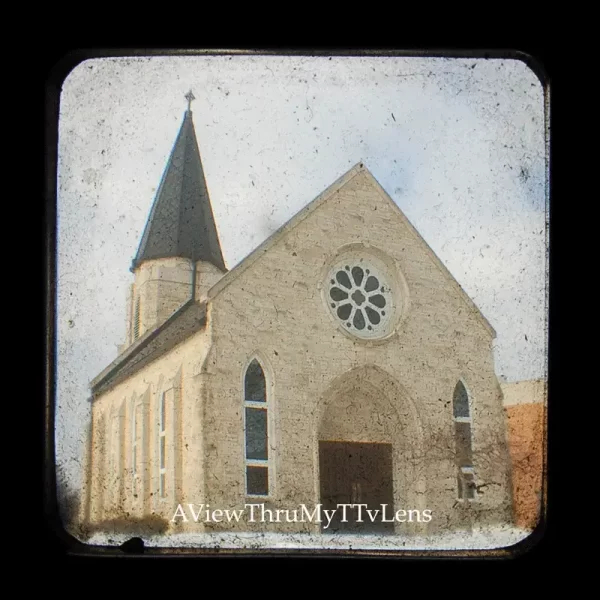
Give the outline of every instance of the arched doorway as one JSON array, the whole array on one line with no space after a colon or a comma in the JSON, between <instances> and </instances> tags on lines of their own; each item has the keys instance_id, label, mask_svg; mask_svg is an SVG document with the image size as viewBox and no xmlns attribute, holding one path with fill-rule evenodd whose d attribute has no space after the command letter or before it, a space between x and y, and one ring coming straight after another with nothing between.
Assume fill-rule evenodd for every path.
<instances>
[{"instance_id":1,"label":"arched doorway","mask_svg":"<svg viewBox=\"0 0 600 600\"><path fill-rule=\"evenodd\" d=\"M364 366L353 370L337 378L323 396L319 411L316 444L318 481L317 486L319 502L325 510L337 509L327 529L328 533L384 534L397 532L399 527L393 516L398 509L419 509L425 502L423 471L420 465L422 434L416 410L406 391L387 373L378 367ZM412 523L401 526L405 532L413 532L415 527Z\"/></svg>"}]
</instances>

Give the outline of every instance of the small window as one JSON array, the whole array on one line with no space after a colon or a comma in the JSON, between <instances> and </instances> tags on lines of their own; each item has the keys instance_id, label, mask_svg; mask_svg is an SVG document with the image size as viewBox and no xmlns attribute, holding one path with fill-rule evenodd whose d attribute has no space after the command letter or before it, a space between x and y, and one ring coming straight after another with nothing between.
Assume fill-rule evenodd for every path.
<instances>
[{"instance_id":1,"label":"small window","mask_svg":"<svg viewBox=\"0 0 600 600\"><path fill-rule=\"evenodd\" d=\"M96 426L96 434L98 442L98 446L97 455L98 459L97 464L97 481L99 482L98 495L100 510L102 511L104 507L104 500L105 488L104 483L107 471L106 451L107 447L106 440L106 419L103 414L99 419Z\"/></svg>"},{"instance_id":2,"label":"small window","mask_svg":"<svg viewBox=\"0 0 600 600\"><path fill-rule=\"evenodd\" d=\"M133 491L134 496L141 492L142 487L143 465L142 467L143 456L142 452L143 448L143 404L140 402L134 405L132 429L132 454L131 459L132 463Z\"/></svg>"},{"instance_id":3,"label":"small window","mask_svg":"<svg viewBox=\"0 0 600 600\"><path fill-rule=\"evenodd\" d=\"M472 428L471 415L469 401L469 396L463 383L459 381L455 388L453 396L453 408L456 466L458 467L457 484L457 497L461 500L471 500L476 497L475 490L476 490L473 464L472 441Z\"/></svg>"},{"instance_id":4,"label":"small window","mask_svg":"<svg viewBox=\"0 0 600 600\"><path fill-rule=\"evenodd\" d=\"M472 469L466 468L460 468L458 476L458 498L462 500L471 500L475 498L476 492L476 487L474 475Z\"/></svg>"},{"instance_id":5,"label":"small window","mask_svg":"<svg viewBox=\"0 0 600 600\"><path fill-rule=\"evenodd\" d=\"M158 428L159 444L159 497L164 499L167 495L166 481L167 465L167 427L166 418L167 414L166 403L166 393L161 393L159 401L159 424Z\"/></svg>"},{"instance_id":6,"label":"small window","mask_svg":"<svg viewBox=\"0 0 600 600\"><path fill-rule=\"evenodd\" d=\"M252 360L245 373L244 384L245 467L246 495L265 496L269 495L269 445L268 408L265 377L263 369L257 360Z\"/></svg>"},{"instance_id":7,"label":"small window","mask_svg":"<svg viewBox=\"0 0 600 600\"><path fill-rule=\"evenodd\" d=\"M257 360L253 360L247 370L245 380L245 400L248 402L266 402L266 387L264 375L262 368Z\"/></svg>"},{"instance_id":8,"label":"small window","mask_svg":"<svg viewBox=\"0 0 600 600\"><path fill-rule=\"evenodd\" d=\"M118 413L114 413L111 418L111 431L110 444L112 477L119 479L120 477L120 419Z\"/></svg>"},{"instance_id":9,"label":"small window","mask_svg":"<svg viewBox=\"0 0 600 600\"><path fill-rule=\"evenodd\" d=\"M139 295L136 300L133 324L133 336L134 340L138 338L140 333L140 322L141 318L140 309L140 300Z\"/></svg>"},{"instance_id":10,"label":"small window","mask_svg":"<svg viewBox=\"0 0 600 600\"><path fill-rule=\"evenodd\" d=\"M456 457L457 463L459 467L471 467L473 462L472 457L471 432L471 424L467 422L455 422Z\"/></svg>"},{"instance_id":11,"label":"small window","mask_svg":"<svg viewBox=\"0 0 600 600\"><path fill-rule=\"evenodd\" d=\"M246 458L254 460L268 460L268 442L267 419L267 410L260 408L246 407L245 411L246 421Z\"/></svg>"},{"instance_id":12,"label":"small window","mask_svg":"<svg viewBox=\"0 0 600 600\"><path fill-rule=\"evenodd\" d=\"M469 401L466 389L463 383L459 381L455 388L453 400L453 413L455 418L470 418Z\"/></svg>"},{"instance_id":13,"label":"small window","mask_svg":"<svg viewBox=\"0 0 600 600\"><path fill-rule=\"evenodd\" d=\"M246 478L247 494L250 495L264 496L268 495L269 486L268 477L268 468L261 466L246 466Z\"/></svg>"}]
</instances>

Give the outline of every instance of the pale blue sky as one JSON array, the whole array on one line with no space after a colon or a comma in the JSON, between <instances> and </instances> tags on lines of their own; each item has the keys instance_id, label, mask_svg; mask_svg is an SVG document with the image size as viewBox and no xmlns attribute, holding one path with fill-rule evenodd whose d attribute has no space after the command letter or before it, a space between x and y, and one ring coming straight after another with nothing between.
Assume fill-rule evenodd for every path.
<instances>
[{"instance_id":1,"label":"pale blue sky","mask_svg":"<svg viewBox=\"0 0 600 600\"><path fill-rule=\"evenodd\" d=\"M210 56L89 60L77 66L63 83L59 126L57 460L78 488L85 429L89 418L89 381L116 357L116 346L124 341L127 288L132 279L129 268L186 106L184 94L192 88L194 121L225 260L230 269L354 164L363 161L497 330L495 356L497 373L511 381L545 376L546 220L543 88L526 64L512 60L402 58Z\"/></svg>"}]
</instances>

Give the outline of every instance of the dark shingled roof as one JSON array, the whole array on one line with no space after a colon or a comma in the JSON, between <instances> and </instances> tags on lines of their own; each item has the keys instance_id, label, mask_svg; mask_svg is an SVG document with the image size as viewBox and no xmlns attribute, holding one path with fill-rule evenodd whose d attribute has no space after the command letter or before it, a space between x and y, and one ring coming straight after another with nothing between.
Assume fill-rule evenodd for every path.
<instances>
[{"instance_id":1,"label":"dark shingled roof","mask_svg":"<svg viewBox=\"0 0 600 600\"><path fill-rule=\"evenodd\" d=\"M92 400L99 394L130 376L192 335L205 327L206 323L206 304L190 299L168 319L156 329L147 332L120 355L91 382Z\"/></svg>"},{"instance_id":2,"label":"dark shingled roof","mask_svg":"<svg viewBox=\"0 0 600 600\"><path fill-rule=\"evenodd\" d=\"M143 261L160 258L179 257L209 262L223 271L227 271L222 254L193 124L191 111L187 110L159 187L147 222L137 254L132 264L132 270L138 267Z\"/></svg>"}]
</instances>

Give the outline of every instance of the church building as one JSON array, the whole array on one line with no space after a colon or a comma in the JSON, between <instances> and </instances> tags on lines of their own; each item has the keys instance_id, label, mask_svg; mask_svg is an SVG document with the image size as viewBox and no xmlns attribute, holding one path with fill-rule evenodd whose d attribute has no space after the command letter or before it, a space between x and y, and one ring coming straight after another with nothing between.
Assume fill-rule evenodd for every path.
<instances>
[{"instance_id":1,"label":"church building","mask_svg":"<svg viewBox=\"0 0 600 600\"><path fill-rule=\"evenodd\" d=\"M360 504L379 509L385 504L390 515L403 510L417 516L400 520L359 520L354 509L332 523L329 533L425 535L512 522L511 478L502 390L495 373L492 349L494 329L363 163L356 164L230 271L225 265L189 103L133 261L126 338L116 359L91 382L91 424L85 481L84 522L97 525L117 519L164 518L170 531L322 533L320 522L214 522L171 520L179 503L233 511L253 502L271 509L334 508L339 504ZM418 518L428 510L432 519Z\"/></svg>"}]
</instances>

